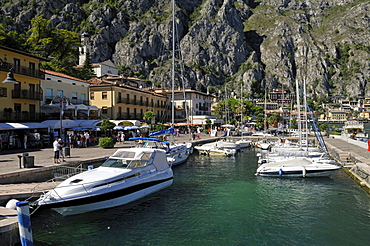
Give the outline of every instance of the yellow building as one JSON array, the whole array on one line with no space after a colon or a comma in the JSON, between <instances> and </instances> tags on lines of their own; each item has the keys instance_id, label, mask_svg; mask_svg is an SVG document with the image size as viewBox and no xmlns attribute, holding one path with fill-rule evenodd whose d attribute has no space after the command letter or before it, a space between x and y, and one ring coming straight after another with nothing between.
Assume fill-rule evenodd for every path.
<instances>
[{"instance_id":1,"label":"yellow building","mask_svg":"<svg viewBox=\"0 0 370 246\"><path fill-rule=\"evenodd\" d=\"M154 112L156 121L163 122L163 120L166 116L167 110L167 97L148 89L142 89L141 86L135 86L134 80L130 81L130 86L118 81L112 81L97 79L92 79L90 82L90 105L93 105L101 109L101 114L113 120L143 120L145 112L150 111Z\"/></svg>"},{"instance_id":2,"label":"yellow building","mask_svg":"<svg viewBox=\"0 0 370 246\"><path fill-rule=\"evenodd\" d=\"M0 122L14 122L37 121L40 119L40 100L42 100L42 91L40 85L40 80L44 78L44 73L40 71L39 66L43 59L28 53L1 46L0 47L0 82L2 82L0 85ZM16 83L4 83L10 69L12 70Z\"/></svg>"}]
</instances>

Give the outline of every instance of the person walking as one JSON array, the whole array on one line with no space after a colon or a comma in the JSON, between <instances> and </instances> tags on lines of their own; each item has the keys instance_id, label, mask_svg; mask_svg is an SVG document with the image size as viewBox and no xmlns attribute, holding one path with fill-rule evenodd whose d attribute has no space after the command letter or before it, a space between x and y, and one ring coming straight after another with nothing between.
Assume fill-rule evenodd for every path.
<instances>
[{"instance_id":1,"label":"person walking","mask_svg":"<svg viewBox=\"0 0 370 246\"><path fill-rule=\"evenodd\" d=\"M54 157L54 163L60 163L59 156L60 158L60 145L58 140L57 137L53 143Z\"/></svg>"},{"instance_id":2,"label":"person walking","mask_svg":"<svg viewBox=\"0 0 370 246\"><path fill-rule=\"evenodd\" d=\"M58 140L59 146L59 152L60 160L61 158L63 162L66 162L63 148L64 146L64 142L63 144L62 139L60 139Z\"/></svg>"},{"instance_id":3,"label":"person walking","mask_svg":"<svg viewBox=\"0 0 370 246\"><path fill-rule=\"evenodd\" d=\"M27 149L27 134L24 134L24 149Z\"/></svg>"}]
</instances>

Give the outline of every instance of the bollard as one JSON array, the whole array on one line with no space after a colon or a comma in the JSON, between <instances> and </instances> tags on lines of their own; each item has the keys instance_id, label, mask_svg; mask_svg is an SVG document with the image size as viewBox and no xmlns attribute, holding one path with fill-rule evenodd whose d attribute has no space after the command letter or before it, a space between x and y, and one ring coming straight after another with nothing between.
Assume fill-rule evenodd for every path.
<instances>
[{"instance_id":1,"label":"bollard","mask_svg":"<svg viewBox=\"0 0 370 246\"><path fill-rule=\"evenodd\" d=\"M33 245L32 232L30 216L29 207L29 202L27 201L21 201L16 203L18 217L18 221L20 237L21 245L24 246L31 246Z\"/></svg>"},{"instance_id":2,"label":"bollard","mask_svg":"<svg viewBox=\"0 0 370 246\"><path fill-rule=\"evenodd\" d=\"M24 156L20 155L17 155L17 156L19 159L19 168L23 168L21 167L22 163L22 157Z\"/></svg>"}]
</instances>

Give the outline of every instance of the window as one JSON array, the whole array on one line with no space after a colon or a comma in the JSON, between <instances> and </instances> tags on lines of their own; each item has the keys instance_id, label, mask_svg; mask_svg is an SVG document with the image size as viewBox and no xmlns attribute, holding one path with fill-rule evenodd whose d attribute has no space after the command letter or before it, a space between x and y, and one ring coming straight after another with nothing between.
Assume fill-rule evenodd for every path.
<instances>
[{"instance_id":1,"label":"window","mask_svg":"<svg viewBox=\"0 0 370 246\"><path fill-rule=\"evenodd\" d=\"M90 92L90 100L94 100L94 92Z\"/></svg>"},{"instance_id":2,"label":"window","mask_svg":"<svg viewBox=\"0 0 370 246\"><path fill-rule=\"evenodd\" d=\"M20 114L21 110L21 104L19 103L15 103L14 106L14 110L15 112L19 112Z\"/></svg>"},{"instance_id":3,"label":"window","mask_svg":"<svg viewBox=\"0 0 370 246\"><path fill-rule=\"evenodd\" d=\"M29 107L29 111L32 115L33 114L36 112L36 106L34 104L30 104Z\"/></svg>"},{"instance_id":4,"label":"window","mask_svg":"<svg viewBox=\"0 0 370 246\"><path fill-rule=\"evenodd\" d=\"M103 114L107 114L108 113L108 109L107 106L103 106L102 108L102 112Z\"/></svg>"},{"instance_id":5,"label":"window","mask_svg":"<svg viewBox=\"0 0 370 246\"><path fill-rule=\"evenodd\" d=\"M85 103L86 99L86 94L85 93L81 93L80 98L81 96L81 100Z\"/></svg>"},{"instance_id":6,"label":"window","mask_svg":"<svg viewBox=\"0 0 370 246\"><path fill-rule=\"evenodd\" d=\"M36 67L35 63L31 62L29 62L29 69L33 71L37 68Z\"/></svg>"},{"instance_id":7,"label":"window","mask_svg":"<svg viewBox=\"0 0 370 246\"><path fill-rule=\"evenodd\" d=\"M46 88L45 93L46 98L52 98L53 96L53 89L51 88Z\"/></svg>"},{"instance_id":8,"label":"window","mask_svg":"<svg viewBox=\"0 0 370 246\"><path fill-rule=\"evenodd\" d=\"M20 68L21 64L20 63L20 59L16 58L13 59L14 67L15 68L13 68L16 73L19 73L20 72Z\"/></svg>"},{"instance_id":9,"label":"window","mask_svg":"<svg viewBox=\"0 0 370 246\"><path fill-rule=\"evenodd\" d=\"M34 92L35 92L35 84L31 84L30 82L29 87L29 91Z\"/></svg>"},{"instance_id":10,"label":"window","mask_svg":"<svg viewBox=\"0 0 370 246\"><path fill-rule=\"evenodd\" d=\"M63 90L57 90L57 96L63 96Z\"/></svg>"},{"instance_id":11,"label":"window","mask_svg":"<svg viewBox=\"0 0 370 246\"><path fill-rule=\"evenodd\" d=\"M102 97L103 101L105 99L107 99L107 92L102 92Z\"/></svg>"},{"instance_id":12,"label":"window","mask_svg":"<svg viewBox=\"0 0 370 246\"><path fill-rule=\"evenodd\" d=\"M78 97L78 96L77 92L72 92L72 99L77 99Z\"/></svg>"},{"instance_id":13,"label":"window","mask_svg":"<svg viewBox=\"0 0 370 246\"><path fill-rule=\"evenodd\" d=\"M0 90L0 97L7 97L7 88L3 87L1 87Z\"/></svg>"}]
</instances>

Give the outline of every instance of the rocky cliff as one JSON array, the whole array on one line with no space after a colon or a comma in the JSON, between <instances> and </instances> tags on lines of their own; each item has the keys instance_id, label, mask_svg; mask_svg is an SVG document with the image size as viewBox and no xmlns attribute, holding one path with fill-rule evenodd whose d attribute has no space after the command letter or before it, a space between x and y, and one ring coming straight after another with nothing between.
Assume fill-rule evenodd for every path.
<instances>
[{"instance_id":1,"label":"rocky cliff","mask_svg":"<svg viewBox=\"0 0 370 246\"><path fill-rule=\"evenodd\" d=\"M176 32L172 35L172 0L83 0L35 0L33 1L11 1L1 4L0 18L7 28L24 34L30 27L30 19L41 14L58 27L82 33L86 32L90 33L93 47L92 60L98 62L110 59L130 72L153 81L156 86L169 86L171 79L172 36L177 43L176 71L183 71L185 86L200 90L219 90L224 83L238 94L242 80L249 97L256 97L266 88L289 88L294 91L295 82L306 83L308 97L317 102L326 98L331 101L370 96L369 73L370 49L369 14L370 2L366 0L194 0L176 0L175 14ZM176 75L176 84L180 84L180 79Z\"/></svg>"}]
</instances>

